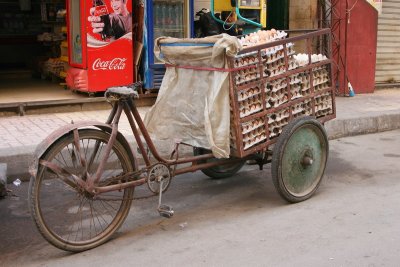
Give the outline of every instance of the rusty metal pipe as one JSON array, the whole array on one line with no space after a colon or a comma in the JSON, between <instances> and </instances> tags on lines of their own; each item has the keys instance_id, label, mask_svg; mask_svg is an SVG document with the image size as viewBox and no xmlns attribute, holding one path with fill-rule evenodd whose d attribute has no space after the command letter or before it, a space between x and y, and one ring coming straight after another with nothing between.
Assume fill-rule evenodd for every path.
<instances>
[{"instance_id":1,"label":"rusty metal pipe","mask_svg":"<svg viewBox=\"0 0 400 267\"><path fill-rule=\"evenodd\" d=\"M87 191L92 192L95 184L99 181L104 169L106 161L108 158L117 136L118 130L118 122L120 118L122 112L122 108L121 103L118 103L118 108L115 117L114 121L112 124L112 130L108 144L106 146L104 155L102 159L101 160L95 175L94 176L88 177L87 184Z\"/></svg>"},{"instance_id":2,"label":"rusty metal pipe","mask_svg":"<svg viewBox=\"0 0 400 267\"><path fill-rule=\"evenodd\" d=\"M196 165L192 165L192 166L179 169L176 170L175 173L177 175L189 172L193 172L198 170L210 168L211 167L224 165L229 164L233 164L245 160L245 158L240 158L236 159L231 159L216 161L205 163L200 164Z\"/></svg>"},{"instance_id":3,"label":"rusty metal pipe","mask_svg":"<svg viewBox=\"0 0 400 267\"><path fill-rule=\"evenodd\" d=\"M153 142L150 137L137 109L133 102L134 101L129 101L128 104L130 108L132 114L148 146L150 150L150 151L157 160L164 163L172 163L175 161L171 160L168 160L160 156L157 151Z\"/></svg>"},{"instance_id":4,"label":"rusty metal pipe","mask_svg":"<svg viewBox=\"0 0 400 267\"><path fill-rule=\"evenodd\" d=\"M94 192L97 194L99 194L114 191L125 189L130 187L134 187L142 185L146 183L146 179L148 178L141 178L141 179L133 181L121 183L121 184L112 185L99 187L94 187Z\"/></svg>"},{"instance_id":5,"label":"rusty metal pipe","mask_svg":"<svg viewBox=\"0 0 400 267\"><path fill-rule=\"evenodd\" d=\"M113 105L110 113L105 123L107 124L111 124L114 118L117 111L117 109L118 105Z\"/></svg>"},{"instance_id":6,"label":"rusty metal pipe","mask_svg":"<svg viewBox=\"0 0 400 267\"><path fill-rule=\"evenodd\" d=\"M172 164L169 165L174 165L186 163L198 161L203 160L214 158L213 154L202 154L204 155L200 155L191 157L187 157L180 159L177 160Z\"/></svg>"},{"instance_id":7,"label":"rusty metal pipe","mask_svg":"<svg viewBox=\"0 0 400 267\"><path fill-rule=\"evenodd\" d=\"M124 111L126 115L130 125L136 141L138 145L142 155L145 162L146 166L150 166L151 164L146 152L144 145L140 137L139 131L138 131L135 123L129 108L129 106L126 102L124 105Z\"/></svg>"}]
</instances>

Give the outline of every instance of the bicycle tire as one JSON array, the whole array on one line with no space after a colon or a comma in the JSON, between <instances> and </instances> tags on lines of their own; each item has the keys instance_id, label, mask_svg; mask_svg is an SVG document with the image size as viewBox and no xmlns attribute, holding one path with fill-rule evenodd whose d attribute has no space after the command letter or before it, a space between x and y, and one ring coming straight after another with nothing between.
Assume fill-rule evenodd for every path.
<instances>
[{"instance_id":1,"label":"bicycle tire","mask_svg":"<svg viewBox=\"0 0 400 267\"><path fill-rule=\"evenodd\" d=\"M211 167L206 169L201 169L201 173L202 172L209 177L213 179L222 179L231 177L241 170L245 163L245 160L238 162L224 165ZM194 148L194 154L195 156L200 155L211 153L209 150L202 148ZM207 160L203 160L202 163L206 163L213 161L218 161L222 159L209 159Z\"/></svg>"},{"instance_id":2,"label":"bicycle tire","mask_svg":"<svg viewBox=\"0 0 400 267\"><path fill-rule=\"evenodd\" d=\"M114 191L100 195L101 199L95 199L85 192L79 192L65 183L61 178L41 164L36 177L31 177L29 188L29 205L33 219L40 233L48 242L56 247L67 251L78 252L94 248L106 242L125 220L129 212L132 200L134 188L130 188L119 191ZM41 159L55 163L77 175L82 172L82 166L78 166L80 155L75 154L73 133L71 132L53 142ZM97 168L97 160L101 159L105 146L108 142L110 135L103 131L92 129L78 130L80 145L86 160L91 159L87 172L92 175ZM133 166L128 153L121 143L116 140L108 157L101 181L110 176L133 171ZM99 144L95 152L96 144Z\"/></svg>"},{"instance_id":3,"label":"bicycle tire","mask_svg":"<svg viewBox=\"0 0 400 267\"><path fill-rule=\"evenodd\" d=\"M321 123L312 117L307 116L294 120L285 127L276 144L273 151L272 164L271 168L272 178L275 188L282 198L291 203L297 203L309 199L317 190L321 183L327 163L329 151L329 144L326 132ZM303 157L312 158L312 164L303 164Z\"/></svg>"}]
</instances>

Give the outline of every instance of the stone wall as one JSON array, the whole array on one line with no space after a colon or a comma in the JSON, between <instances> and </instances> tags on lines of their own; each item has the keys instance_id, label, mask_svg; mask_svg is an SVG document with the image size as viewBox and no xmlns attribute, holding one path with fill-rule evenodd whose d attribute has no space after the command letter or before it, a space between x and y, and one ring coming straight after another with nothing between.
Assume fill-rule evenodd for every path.
<instances>
[{"instance_id":1,"label":"stone wall","mask_svg":"<svg viewBox=\"0 0 400 267\"><path fill-rule=\"evenodd\" d=\"M317 8L318 0L290 0L289 5L289 30L310 29L318 29L318 17ZM306 46L305 42L303 43L298 43L295 48L296 52L301 53L306 53ZM295 36L302 33L298 33L296 34L290 34L291 37Z\"/></svg>"},{"instance_id":2,"label":"stone wall","mask_svg":"<svg viewBox=\"0 0 400 267\"><path fill-rule=\"evenodd\" d=\"M317 6L317 0L291 0L289 4L289 29L314 29L318 27Z\"/></svg>"}]
</instances>

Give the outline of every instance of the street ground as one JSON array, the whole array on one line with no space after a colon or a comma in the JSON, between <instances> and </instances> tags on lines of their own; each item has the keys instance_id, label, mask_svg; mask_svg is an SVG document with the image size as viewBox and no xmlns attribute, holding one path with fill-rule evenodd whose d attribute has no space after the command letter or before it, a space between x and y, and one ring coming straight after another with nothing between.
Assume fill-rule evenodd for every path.
<instances>
[{"instance_id":1,"label":"street ground","mask_svg":"<svg viewBox=\"0 0 400 267\"><path fill-rule=\"evenodd\" d=\"M165 195L164 202L174 207L176 215L171 219L160 218L156 212L157 198L151 198L134 202L129 216L114 238L104 245L86 252L74 254L62 251L51 246L39 235L29 214L27 204L27 182L18 187L10 186L14 195L0 201L1 219L0 266L213 266L398 266L400 259L400 215L399 211L400 201L400 130L382 133L344 138L330 141L330 155L324 180L319 190L310 200L296 204L288 204L279 197L272 184L269 164L262 172L251 166L247 166L234 177L222 180L213 180L198 172L177 177ZM143 188L139 188L137 194L146 194Z\"/></svg>"}]
</instances>

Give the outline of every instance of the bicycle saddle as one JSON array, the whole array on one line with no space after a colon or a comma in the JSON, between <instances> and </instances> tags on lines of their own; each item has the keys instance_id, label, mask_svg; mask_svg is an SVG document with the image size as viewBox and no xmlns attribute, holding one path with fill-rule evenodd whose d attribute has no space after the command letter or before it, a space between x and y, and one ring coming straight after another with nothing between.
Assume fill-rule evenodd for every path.
<instances>
[{"instance_id":1,"label":"bicycle saddle","mask_svg":"<svg viewBox=\"0 0 400 267\"><path fill-rule=\"evenodd\" d=\"M133 84L129 86L123 86L111 87L107 89L105 93L105 97L109 100L116 100L134 98L139 98L139 96L137 92L137 87L141 86L141 82L139 82Z\"/></svg>"}]
</instances>

